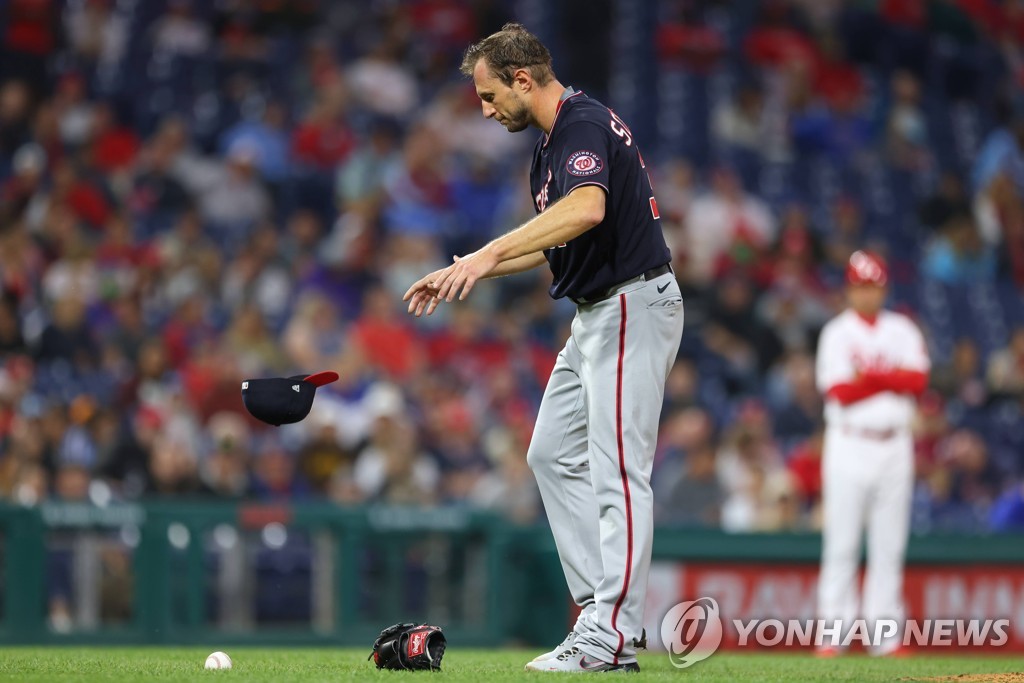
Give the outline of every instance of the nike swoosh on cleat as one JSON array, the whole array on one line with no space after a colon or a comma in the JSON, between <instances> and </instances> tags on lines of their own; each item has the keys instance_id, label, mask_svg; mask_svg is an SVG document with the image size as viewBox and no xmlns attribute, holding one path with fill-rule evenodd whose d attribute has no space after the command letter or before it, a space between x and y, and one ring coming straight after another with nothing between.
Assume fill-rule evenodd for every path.
<instances>
[{"instance_id":1,"label":"nike swoosh on cleat","mask_svg":"<svg viewBox=\"0 0 1024 683\"><path fill-rule=\"evenodd\" d=\"M579 664L582 669L589 670L601 668L606 665L605 662L598 660L590 660L585 656L580 658Z\"/></svg>"}]
</instances>

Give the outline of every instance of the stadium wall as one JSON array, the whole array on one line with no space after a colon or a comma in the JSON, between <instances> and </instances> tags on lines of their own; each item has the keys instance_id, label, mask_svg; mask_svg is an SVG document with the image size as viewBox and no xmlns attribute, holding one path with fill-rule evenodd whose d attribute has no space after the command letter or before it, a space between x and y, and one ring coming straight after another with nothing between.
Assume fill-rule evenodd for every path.
<instances>
[{"instance_id":1,"label":"stadium wall","mask_svg":"<svg viewBox=\"0 0 1024 683\"><path fill-rule=\"evenodd\" d=\"M403 620L427 620L444 626L451 641L468 646L532 645L558 641L573 617L550 532L544 527L517 527L489 514L459 509L341 508L329 505L272 506L222 503L159 503L105 506L51 503L35 507L0 506L0 643L177 643L366 645L384 625ZM812 619L820 538L815 534L727 534L712 529L658 529L647 607L650 647L658 647L659 620L676 602L707 595L718 600L724 619ZM1024 623L1024 545L1020 537L930 534L910 540L906 592L910 617L935 619L1010 618L1011 634L1002 651L1024 651L1024 634L1015 626ZM47 609L56 594L65 593L73 604L71 624L55 624ZM726 630L725 647L735 644L735 634Z\"/></svg>"}]
</instances>

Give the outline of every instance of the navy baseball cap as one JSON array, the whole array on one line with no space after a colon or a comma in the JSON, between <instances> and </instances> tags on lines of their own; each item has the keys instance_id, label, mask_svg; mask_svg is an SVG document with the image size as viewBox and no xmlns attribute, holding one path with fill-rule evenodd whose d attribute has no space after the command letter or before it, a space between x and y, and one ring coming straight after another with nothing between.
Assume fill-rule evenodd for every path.
<instances>
[{"instance_id":1,"label":"navy baseball cap","mask_svg":"<svg viewBox=\"0 0 1024 683\"><path fill-rule=\"evenodd\" d=\"M317 387L323 386L339 379L339 374L330 370L309 375L300 375L284 378L250 379L242 382L242 396L245 407L253 416L262 421L276 426L298 422L305 418L311 409Z\"/></svg>"}]
</instances>

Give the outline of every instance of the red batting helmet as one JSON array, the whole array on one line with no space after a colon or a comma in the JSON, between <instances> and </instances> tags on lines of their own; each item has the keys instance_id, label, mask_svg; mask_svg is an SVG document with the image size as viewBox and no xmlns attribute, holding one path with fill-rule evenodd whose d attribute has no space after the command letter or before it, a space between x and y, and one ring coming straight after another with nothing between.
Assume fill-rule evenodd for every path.
<instances>
[{"instance_id":1,"label":"red batting helmet","mask_svg":"<svg viewBox=\"0 0 1024 683\"><path fill-rule=\"evenodd\" d=\"M881 286L886 286L888 279L887 265L880 256L866 251L858 250L851 255L846 271L846 279L849 284L856 285L862 285L867 284Z\"/></svg>"}]
</instances>

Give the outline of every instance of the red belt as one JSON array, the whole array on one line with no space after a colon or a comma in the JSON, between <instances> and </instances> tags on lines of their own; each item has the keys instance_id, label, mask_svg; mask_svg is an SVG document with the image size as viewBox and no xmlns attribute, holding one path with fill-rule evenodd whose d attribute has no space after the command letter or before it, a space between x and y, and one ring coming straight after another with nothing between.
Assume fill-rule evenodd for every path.
<instances>
[{"instance_id":1,"label":"red belt","mask_svg":"<svg viewBox=\"0 0 1024 683\"><path fill-rule=\"evenodd\" d=\"M850 435L872 440L881 441L885 441L894 438L899 432L899 430L893 429L876 430L861 428L856 428L844 425L841 429L844 434Z\"/></svg>"}]
</instances>

